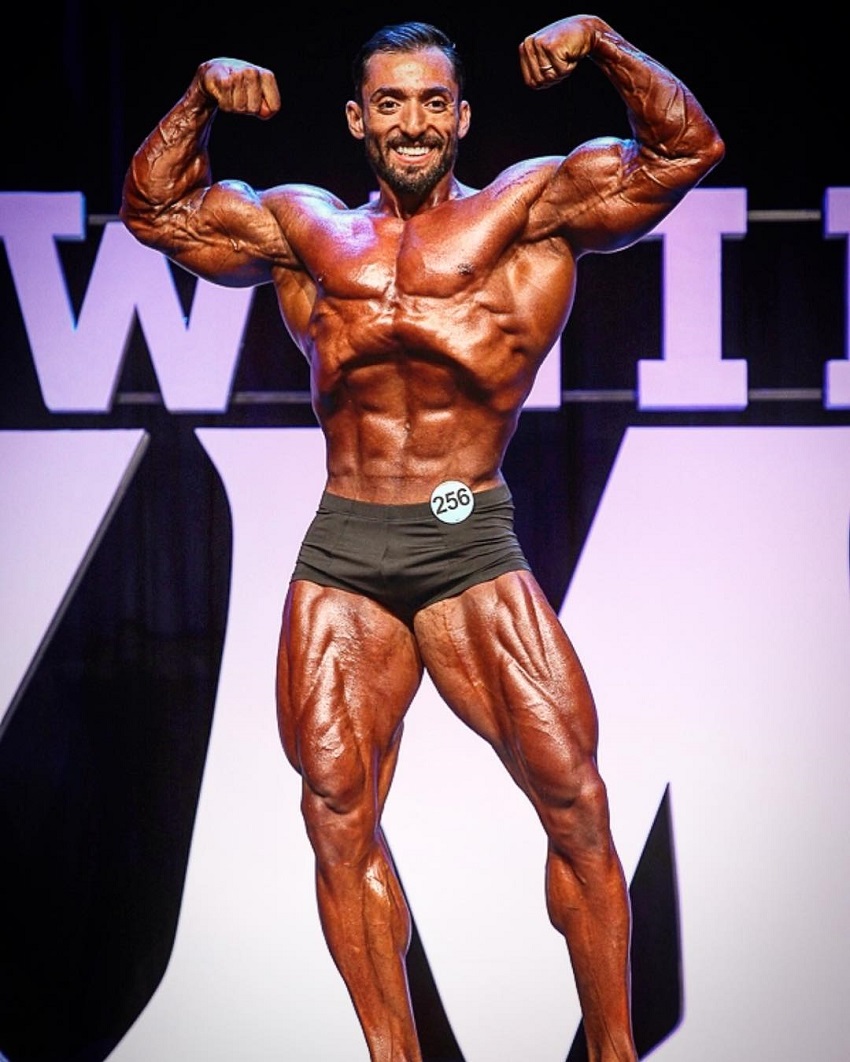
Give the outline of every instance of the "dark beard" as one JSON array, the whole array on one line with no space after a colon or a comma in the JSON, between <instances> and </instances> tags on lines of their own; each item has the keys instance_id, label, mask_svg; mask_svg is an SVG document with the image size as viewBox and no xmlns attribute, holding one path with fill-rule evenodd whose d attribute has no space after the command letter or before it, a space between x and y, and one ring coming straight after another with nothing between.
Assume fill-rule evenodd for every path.
<instances>
[{"instance_id":1,"label":"dark beard","mask_svg":"<svg viewBox=\"0 0 850 1062\"><path fill-rule=\"evenodd\" d=\"M444 176L451 171L456 160L458 143L455 138L447 143L445 149L436 162L427 169L412 172L397 170L389 164L375 138L367 135L365 139L365 147L367 158L375 174L381 179L398 195L424 196L428 194Z\"/></svg>"}]
</instances>

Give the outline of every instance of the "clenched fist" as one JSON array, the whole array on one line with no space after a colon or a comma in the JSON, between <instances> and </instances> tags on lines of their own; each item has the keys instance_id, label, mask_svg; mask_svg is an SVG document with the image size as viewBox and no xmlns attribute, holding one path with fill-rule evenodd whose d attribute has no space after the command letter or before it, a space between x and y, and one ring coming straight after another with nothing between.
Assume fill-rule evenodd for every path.
<instances>
[{"instance_id":1,"label":"clenched fist","mask_svg":"<svg viewBox=\"0 0 850 1062\"><path fill-rule=\"evenodd\" d=\"M267 119L276 114L280 107L280 95L274 74L268 69L236 59L223 57L206 61L198 68L197 81L202 90L222 111L243 114Z\"/></svg>"},{"instance_id":2,"label":"clenched fist","mask_svg":"<svg viewBox=\"0 0 850 1062\"><path fill-rule=\"evenodd\" d=\"M586 57L593 49L599 33L606 28L604 23L594 16L578 15L552 23L524 39L519 48L520 64L524 80L529 87L537 89L550 87L572 74L580 60Z\"/></svg>"}]
</instances>

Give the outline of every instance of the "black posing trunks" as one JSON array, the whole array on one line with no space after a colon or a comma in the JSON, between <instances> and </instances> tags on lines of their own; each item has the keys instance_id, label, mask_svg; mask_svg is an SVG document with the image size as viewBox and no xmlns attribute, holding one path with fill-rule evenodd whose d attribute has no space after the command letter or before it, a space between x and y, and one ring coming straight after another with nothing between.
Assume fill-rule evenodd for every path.
<instances>
[{"instance_id":1,"label":"black posing trunks","mask_svg":"<svg viewBox=\"0 0 850 1062\"><path fill-rule=\"evenodd\" d=\"M460 523L444 523L433 513L429 502L398 505L381 505L348 499L325 492L304 538L291 580L302 579L364 595L379 602L409 625L416 611L437 601L457 595L469 587L513 570L531 570L514 532L514 505L507 485L475 493L472 513Z\"/></svg>"}]
</instances>

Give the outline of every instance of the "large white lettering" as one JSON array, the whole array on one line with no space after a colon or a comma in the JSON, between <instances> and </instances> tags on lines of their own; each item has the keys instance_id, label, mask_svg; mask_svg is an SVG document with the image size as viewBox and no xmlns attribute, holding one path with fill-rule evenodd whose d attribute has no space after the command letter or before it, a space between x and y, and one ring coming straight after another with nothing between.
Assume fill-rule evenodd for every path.
<instances>
[{"instance_id":1,"label":"large white lettering","mask_svg":"<svg viewBox=\"0 0 850 1062\"><path fill-rule=\"evenodd\" d=\"M147 435L141 430L91 431L12 431L0 433L0 572L0 645L0 731L21 695L88 564L146 447Z\"/></svg>"},{"instance_id":2,"label":"large white lettering","mask_svg":"<svg viewBox=\"0 0 850 1062\"><path fill-rule=\"evenodd\" d=\"M138 314L166 407L173 411L224 411L227 407L241 340L253 296L253 289L229 289L197 281L190 318L186 322L169 264L162 255L140 245L119 221L106 224L79 317L75 321L55 240L84 238L84 201L80 193L0 193L0 228L45 403L52 412L109 412L136 313Z\"/></svg>"},{"instance_id":3,"label":"large white lettering","mask_svg":"<svg viewBox=\"0 0 850 1062\"><path fill-rule=\"evenodd\" d=\"M119 222L106 223L79 316L76 322L55 241L84 239L84 200L80 193L0 193L0 228L45 404L52 412L110 412L133 323L137 314L166 407L173 412L221 412L227 409L242 339L253 299L253 289L231 289L196 280L189 317L185 318L171 268L163 256L138 244ZM746 189L696 189L646 238L663 240L663 357L637 360L638 405L643 409L741 409L747 405L747 362L722 357L722 238L746 233ZM525 409L556 409L561 402L560 343L553 345L525 405ZM826 363L824 401L826 408L850 408L850 337L844 358ZM850 229L850 189L832 187L825 196L826 236L845 237ZM850 306L850 267L844 303Z\"/></svg>"},{"instance_id":4,"label":"large white lettering","mask_svg":"<svg viewBox=\"0 0 850 1062\"><path fill-rule=\"evenodd\" d=\"M638 404L641 409L741 409L747 406L747 362L722 358L722 236L743 234L746 230L746 191L742 189L695 189L647 237L663 239L663 358L638 361Z\"/></svg>"},{"instance_id":5,"label":"large white lettering","mask_svg":"<svg viewBox=\"0 0 850 1062\"><path fill-rule=\"evenodd\" d=\"M824 407L835 409L850 408L850 318L847 313L850 309L850 241L847 241L847 262L845 274L845 354L844 360L829 360L825 367L824 392ZM825 231L828 236L846 238L850 231L850 188L828 188L825 197Z\"/></svg>"},{"instance_id":6,"label":"large white lettering","mask_svg":"<svg viewBox=\"0 0 850 1062\"><path fill-rule=\"evenodd\" d=\"M531 390L523 406L524 411L555 409L559 409L561 405L561 342L559 338L549 352L540 367Z\"/></svg>"}]
</instances>

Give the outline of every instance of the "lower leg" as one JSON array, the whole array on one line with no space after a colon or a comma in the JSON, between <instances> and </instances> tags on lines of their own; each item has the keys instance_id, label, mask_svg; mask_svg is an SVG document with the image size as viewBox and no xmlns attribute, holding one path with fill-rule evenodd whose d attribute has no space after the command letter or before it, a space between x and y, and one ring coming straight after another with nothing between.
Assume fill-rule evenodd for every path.
<instances>
[{"instance_id":1,"label":"lower leg","mask_svg":"<svg viewBox=\"0 0 850 1062\"><path fill-rule=\"evenodd\" d=\"M410 939L410 916L382 834L379 829L363 857L351 861L343 859L317 859L317 894L322 927L331 954L346 984L366 1039L372 1062L422 1062L410 1000L405 961Z\"/></svg>"},{"instance_id":2,"label":"lower leg","mask_svg":"<svg viewBox=\"0 0 850 1062\"><path fill-rule=\"evenodd\" d=\"M598 825L588 831L586 821L579 834L591 839L586 845L576 846L574 826L569 832L570 844L565 849L551 840L547 868L547 901L551 920L566 938L581 1005L590 1062L637 1062L631 1023L630 951L631 915L628 893L623 871L608 831L607 806L601 809L599 795L590 801Z\"/></svg>"}]
</instances>

